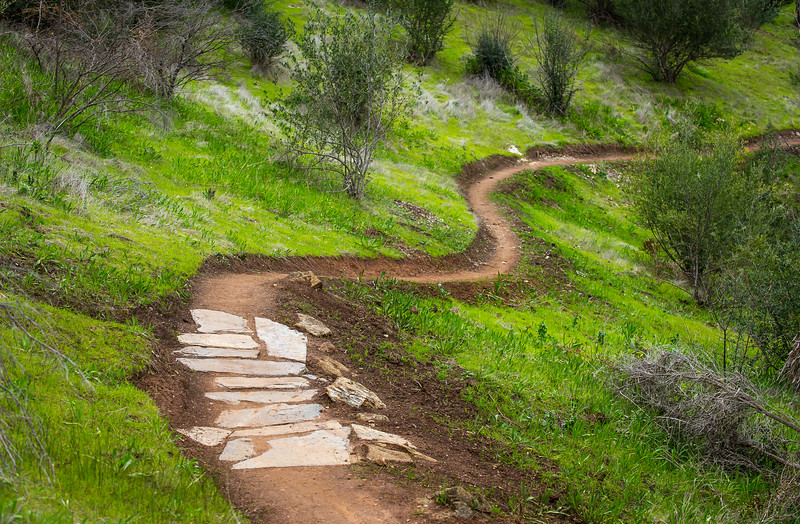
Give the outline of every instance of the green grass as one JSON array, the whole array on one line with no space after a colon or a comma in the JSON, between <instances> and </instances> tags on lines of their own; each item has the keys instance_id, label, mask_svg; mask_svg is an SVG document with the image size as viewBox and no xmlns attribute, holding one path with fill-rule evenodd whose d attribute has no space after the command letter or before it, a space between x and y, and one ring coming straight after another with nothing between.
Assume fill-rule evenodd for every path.
<instances>
[{"instance_id":1,"label":"green grass","mask_svg":"<svg viewBox=\"0 0 800 524\"><path fill-rule=\"evenodd\" d=\"M522 173L506 183L497 196L511 217L520 217L518 231L527 247L514 276L500 276L468 304L451 298L445 285L436 298L401 288L392 279L381 279L370 285L344 283L342 293L369 304L392 321L405 337L405 346L419 358L440 363L443 380L454 371L446 364L454 358L462 372L478 378L478 384L465 395L484 414L466 428L514 445L513 452L496 459L539 472L550 489L564 493L563 503L586 522L752 522L758 520L774 486L769 479L750 473L725 471L704 466L697 444L671 441L649 415L615 394L607 382L610 361L643 353L655 345L712 355L720 346L719 332L711 326L709 315L689 302L687 292L649 277L644 267L651 263L639 249L648 236L634 224L615 181L618 167L600 165ZM773 405L797 414L785 396L778 392L769 400ZM532 519L548 509L534 500L523 509ZM548 257L560 259L561 275L544 269Z\"/></svg>"},{"instance_id":2,"label":"green grass","mask_svg":"<svg viewBox=\"0 0 800 524\"><path fill-rule=\"evenodd\" d=\"M0 38L0 135L27 147L0 149L0 272L33 297L31 301L51 315L54 337L90 377L94 390L49 364L7 325L2 328L3 340L20 342L13 354L33 373L24 390L48 429L46 445L57 467L49 484L29 460L12 480L0 486L1 512L31 520L128 520L154 514L153 521L230 521L231 513L193 462L184 461L151 400L127 381L147 363L149 338L105 319L130 319L133 312L187 298L187 283L207 257L317 255L400 256L413 249L435 256L465 250L477 228L454 179L464 163L516 147L522 150L536 145L613 142L640 145L672 129L673 122L683 117L704 128L722 119L745 135L798 124L800 95L791 79L799 47L789 8L756 34L752 48L737 59L693 64L675 86L656 84L633 67L619 33L609 28L592 28L592 49L580 74L574 107L563 121L535 114L495 86L463 76L469 28L488 15L484 6L459 4L459 19L442 52L429 68L406 67L409 81L422 95L413 113L379 149L364 202L351 202L328 181L308 177L282 162L274 105L292 86L287 76L253 77L246 62L236 57L225 80L190 85L178 100L165 105L146 94L134 93L162 106L167 121L144 114L111 115L58 138L46 159L34 141L36 123L49 101L28 94L41 88L44 78L4 32ZM715 347L717 336L706 313L696 310L672 284L651 278L649 262L639 251L646 234L631 223L618 188L599 171L551 169L564 189L543 188L530 173L519 177L521 193L497 196L519 218L526 254L516 276L500 278L473 304L458 304L459 313L433 314L424 302L417 317L403 320L398 304L417 299L389 290L382 307L404 328L422 336L414 346L420 355L454 355L464 367L502 390L514 392L486 405L489 397L476 390L474 402L506 414L499 420L476 421L476 429L522 445L516 463L535 468L538 454L553 460L562 468L549 481L569 491L569 505L587 520L691 521L754 516L768 489L762 480L698 471L690 451L667 446L649 419L610 395L597 373L603 359L664 342ZM514 0L511 15L527 34L548 8L542 3ZM308 13L305 4L281 0L275 3L300 29ZM439 218L421 224L395 203L399 200L423 207ZM591 29L576 8L565 13L582 34ZM586 413L603 412L611 422L590 425ZM556 273L541 268L547 256L564 263ZM534 67L530 54L519 54L523 71ZM181 500L208 501L185 508Z\"/></svg>"},{"instance_id":3,"label":"green grass","mask_svg":"<svg viewBox=\"0 0 800 524\"><path fill-rule=\"evenodd\" d=\"M16 327L4 322L0 326L0 343L6 353L10 348L19 365L13 368L9 382L26 400L28 411L36 416L43 431L40 436L51 466L41 464L36 453L24 453L17 469L0 484L1 512L5 522L146 522L238 522L237 517L196 462L184 458L175 444L176 439L150 397L129 383L128 378L147 364L152 336L134 322L127 325L96 321L81 315L39 306L40 315L24 325L37 340L52 341L81 370L86 379L82 379L71 365L63 366ZM14 297L5 297L6 303L15 303Z\"/></svg>"}]
</instances>

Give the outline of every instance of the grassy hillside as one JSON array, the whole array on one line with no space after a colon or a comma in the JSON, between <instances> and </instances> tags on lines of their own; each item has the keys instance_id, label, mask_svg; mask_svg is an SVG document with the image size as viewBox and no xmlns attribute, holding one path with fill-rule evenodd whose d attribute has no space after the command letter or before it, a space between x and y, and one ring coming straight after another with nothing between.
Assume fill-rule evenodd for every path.
<instances>
[{"instance_id":1,"label":"grassy hillside","mask_svg":"<svg viewBox=\"0 0 800 524\"><path fill-rule=\"evenodd\" d=\"M0 341L20 365L8 367L7 378L35 415L53 467L41 465L25 425L12 421L3 431L25 443L17 467L3 470L0 513L10 521L141 520L143 515L170 522L232 521L237 518L196 464L185 460L151 398L131 385L131 378L149 363L152 335L138 319L153 311L168 312L172 301L187 299L189 280L208 257L317 255L404 256L420 251L434 256L465 250L477 228L454 179L464 163L515 147L613 142L644 146L684 117L703 127L723 118L745 135L800 125L800 95L790 79L799 49L790 9L757 32L751 49L736 59L693 65L675 86L656 84L634 68L615 29L591 28L592 49L580 74L574 109L561 121L533 113L493 84L463 76L468 29L487 16L487 8L463 2L455 29L431 67L405 69L422 95L414 113L379 150L365 200L359 203L281 162L273 110L292 85L281 68L276 78L253 76L248 63L237 55L225 79L194 84L162 109L166 119L140 114L114 115L55 140L50 156L31 145L41 101L28 96L43 80L32 59L18 47L12 30L0 27L0 267L3 305L32 317L19 326L6 319L0 326ZM498 420L475 428L518 444L562 465L552 483L568 486L570 508L589 521L637 520L674 521L749 519L758 513L769 487L764 479L704 471L692 461L690 450L670 449L648 418L614 399L595 374L598 360L641 349L646 340L714 346L717 335L704 312L687 303L682 292L651 278L638 252L646 234L633 224L617 187L602 176L610 168L550 171L555 187L546 188L539 173L521 175L497 197L517 220L526 253L516 277L498 279L482 299L459 304L450 321L463 328L464 343L455 348L431 346L427 341L434 328L412 324L425 318L396 320L421 339L409 343L423 357L447 353L484 380L514 393L497 406L476 392L475 402L501 411L515 423ZM507 2L525 36L548 8L542 2ZM23 328L67 354L88 379L83 381L72 366L61 367L24 333ZM303 3L280 1L274 4L300 28L308 13ZM418 299L398 293L381 297L385 311L397 317L400 303ZM565 14L583 33L591 30L576 7ZM408 209L421 206L439 219L419 222ZM533 68L532 55L520 46L520 65ZM586 422L591 413L602 414L610 423Z\"/></svg>"}]
</instances>

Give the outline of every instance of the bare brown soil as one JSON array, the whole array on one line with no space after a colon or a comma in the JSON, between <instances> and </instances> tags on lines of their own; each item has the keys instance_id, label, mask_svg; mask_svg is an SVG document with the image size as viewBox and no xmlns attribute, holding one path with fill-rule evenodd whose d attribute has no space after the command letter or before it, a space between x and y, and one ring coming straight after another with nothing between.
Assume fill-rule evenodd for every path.
<instances>
[{"instance_id":1,"label":"bare brown soil","mask_svg":"<svg viewBox=\"0 0 800 524\"><path fill-rule=\"evenodd\" d=\"M209 449L182 437L181 444L187 455L198 459L216 480L231 502L254 522L277 523L356 523L461 522L451 510L431 501L443 485L463 484L501 509L508 509L507 501L524 481L536 500L542 486L536 474L505 465L503 458L512 451L502 444L462 429L482 414L461 395L475 384L455 372L443 380L434 364L418 362L397 348L401 341L385 320L326 289L314 290L282 279L290 271L309 270L326 277L374 278L385 272L425 291L429 284L445 283L454 294L467 299L486 288L488 280L511 271L520 258L520 240L488 196L504 180L521 171L540 169L549 166L634 159L636 152L628 149L583 146L559 150L540 148L527 152L533 162L500 155L464 166L459 180L470 206L480 221L479 233L466 252L435 259L417 254L404 260L339 257L298 257L279 259L260 257L209 259L195 278L191 302L178 313L156 323L157 345L151 368L137 383L151 393L173 429L211 424L219 410L204 401L204 392L211 390L210 378L189 371L176 362L171 352L178 347L175 334L194 329L189 309L202 308L221 310L247 317L264 316L292 326L299 310L321 319L333 330L334 358L351 368L349 375L377 393L387 405L388 422L377 423L376 428L406 436L426 454L440 461L401 468L381 468L369 465L236 471L218 460L220 448ZM537 520L551 522L580 522L563 509L560 493L554 492L532 508ZM477 512L470 522L517 522L520 517L502 513L491 515ZM353 411L329 404L325 414L343 422L358 422ZM309 358L314 373L313 359L321 356L321 340L310 337ZM425 221L422 211L400 203L403 208ZM544 457L538 458L542 470L555 468ZM562 278L560 267L552 267L553 277Z\"/></svg>"}]
</instances>

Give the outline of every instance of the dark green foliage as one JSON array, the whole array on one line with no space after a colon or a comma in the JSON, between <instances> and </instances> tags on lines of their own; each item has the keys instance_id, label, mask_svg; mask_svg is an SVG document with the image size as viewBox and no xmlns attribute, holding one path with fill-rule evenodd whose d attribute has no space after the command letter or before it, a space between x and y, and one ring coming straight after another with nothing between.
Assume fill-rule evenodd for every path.
<instances>
[{"instance_id":1,"label":"dark green foliage","mask_svg":"<svg viewBox=\"0 0 800 524\"><path fill-rule=\"evenodd\" d=\"M287 42L295 34L291 23L283 19L279 13L261 1L257 1L243 8L241 25L239 31L239 41L253 65L265 70L271 67L284 50Z\"/></svg>"},{"instance_id":2,"label":"dark green foliage","mask_svg":"<svg viewBox=\"0 0 800 524\"><path fill-rule=\"evenodd\" d=\"M381 23L376 14L355 14L349 11L329 17L317 9L308 20L304 32L296 41L303 59L294 64L292 75L297 84L282 114L288 149L309 169L332 173L340 180L346 193L357 200L363 196L369 168L378 143L386 137L396 122L410 107L403 88L402 56L391 38L391 26Z\"/></svg>"},{"instance_id":3,"label":"dark green foliage","mask_svg":"<svg viewBox=\"0 0 800 524\"><path fill-rule=\"evenodd\" d=\"M488 18L481 24L471 37L470 45L472 49L472 54L467 61L467 72L476 75L486 75L499 82L503 74L514 69L516 60L514 50L517 37L517 30L503 13L497 13L496 15Z\"/></svg>"},{"instance_id":4,"label":"dark green foliage","mask_svg":"<svg viewBox=\"0 0 800 524\"><path fill-rule=\"evenodd\" d=\"M575 85L575 78L581 63L586 53L586 41L580 41L572 28L568 27L560 17L547 16L541 27L536 27L537 58L539 63L539 67L536 76L548 112L557 115L565 115L576 90Z\"/></svg>"},{"instance_id":5,"label":"dark green foliage","mask_svg":"<svg viewBox=\"0 0 800 524\"><path fill-rule=\"evenodd\" d=\"M674 83L683 69L689 62L712 58L731 58L741 53L750 33L741 26L740 10L741 0L616 0L617 10L623 21L632 45L640 51L636 58L641 68L652 76L653 80Z\"/></svg>"},{"instance_id":6,"label":"dark green foliage","mask_svg":"<svg viewBox=\"0 0 800 524\"><path fill-rule=\"evenodd\" d=\"M742 22L746 27L757 28L764 24L769 22L776 18L782 8L792 3L792 0L742 0L741 13Z\"/></svg>"},{"instance_id":7,"label":"dark green foliage","mask_svg":"<svg viewBox=\"0 0 800 524\"><path fill-rule=\"evenodd\" d=\"M547 3L553 7L560 8L564 8L566 4L566 0L547 0Z\"/></svg>"},{"instance_id":8,"label":"dark green foliage","mask_svg":"<svg viewBox=\"0 0 800 524\"><path fill-rule=\"evenodd\" d=\"M416 62L423 65L433 58L437 52L443 49L443 39L452 29L455 22L454 4L456 0L388 0L388 7L396 14L399 24L405 29L409 39L408 50L410 58Z\"/></svg>"},{"instance_id":9,"label":"dark green foliage","mask_svg":"<svg viewBox=\"0 0 800 524\"><path fill-rule=\"evenodd\" d=\"M616 10L616 0L577 0L581 3L585 5L590 19L594 22L604 24L619 23L619 17Z\"/></svg>"},{"instance_id":10,"label":"dark green foliage","mask_svg":"<svg viewBox=\"0 0 800 524\"><path fill-rule=\"evenodd\" d=\"M530 106L539 106L541 102L541 94L537 88L532 85L528 77L516 64L516 59L514 55L514 48L517 38L517 30L509 21L503 12L499 12L484 21L471 36L470 44L473 53L466 58L466 72L472 75L489 77Z\"/></svg>"},{"instance_id":11,"label":"dark green foliage","mask_svg":"<svg viewBox=\"0 0 800 524\"><path fill-rule=\"evenodd\" d=\"M632 180L629 189L637 214L645 226L652 231L656 241L665 254L681 271L691 287L693 298L698 302L707 302L713 291L714 280L724 265L724 261L736 244L736 226L742 219L741 214L752 200L753 180L738 169L739 142L723 137L715 141L710 147L700 150L685 142L672 142L659 150L656 158Z\"/></svg>"}]
</instances>

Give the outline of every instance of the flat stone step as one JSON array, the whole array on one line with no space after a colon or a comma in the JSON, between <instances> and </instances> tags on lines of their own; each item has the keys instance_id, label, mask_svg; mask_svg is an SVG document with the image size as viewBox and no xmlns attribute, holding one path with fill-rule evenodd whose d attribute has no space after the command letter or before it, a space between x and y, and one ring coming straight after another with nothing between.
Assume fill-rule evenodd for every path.
<instances>
[{"instance_id":1,"label":"flat stone step","mask_svg":"<svg viewBox=\"0 0 800 524\"><path fill-rule=\"evenodd\" d=\"M233 391L211 392L205 394L206 398L227 403L233 405L237 405L242 402L246 402L268 404L309 402L319 391L315 389L306 389L308 390L294 391Z\"/></svg>"},{"instance_id":2,"label":"flat stone step","mask_svg":"<svg viewBox=\"0 0 800 524\"><path fill-rule=\"evenodd\" d=\"M319 417L323 407L318 404L276 404L258 408L230 410L222 412L215 422L219 426L226 428L238 428L271 426L313 420Z\"/></svg>"},{"instance_id":3,"label":"flat stone step","mask_svg":"<svg viewBox=\"0 0 800 524\"><path fill-rule=\"evenodd\" d=\"M233 359L200 359L178 358L177 360L194 371L240 374L249 375L272 376L300 375L305 370L305 365L301 363L287 362L279 362L255 360Z\"/></svg>"},{"instance_id":4,"label":"flat stone step","mask_svg":"<svg viewBox=\"0 0 800 524\"><path fill-rule=\"evenodd\" d=\"M294 377L277 377L273 378L253 377L218 377L214 379L217 386L228 389L297 389L309 387L311 383L306 378Z\"/></svg>"},{"instance_id":5,"label":"flat stone step","mask_svg":"<svg viewBox=\"0 0 800 524\"><path fill-rule=\"evenodd\" d=\"M238 349L190 346L172 352L177 355L184 356L207 358L235 358L254 359L258 358L260 351L257 349L250 349L242 350Z\"/></svg>"},{"instance_id":6,"label":"flat stone step","mask_svg":"<svg viewBox=\"0 0 800 524\"><path fill-rule=\"evenodd\" d=\"M245 349L254 349L260 346L255 342L251 336L238 334L215 334L189 333L178 336L178 341L182 344L188 346L217 347L222 348Z\"/></svg>"},{"instance_id":7,"label":"flat stone step","mask_svg":"<svg viewBox=\"0 0 800 524\"><path fill-rule=\"evenodd\" d=\"M302 422L291 424L278 425L252 429L238 430L234 432L230 435L231 438L254 437L266 437L286 435L297 433L306 433L321 430L335 430L343 427L338 421L331 420L320 422Z\"/></svg>"},{"instance_id":8,"label":"flat stone step","mask_svg":"<svg viewBox=\"0 0 800 524\"><path fill-rule=\"evenodd\" d=\"M229 440L220 456L220 461L230 461L237 462L245 460L254 456L257 454L251 439L244 438L244 439Z\"/></svg>"},{"instance_id":9,"label":"flat stone step","mask_svg":"<svg viewBox=\"0 0 800 524\"><path fill-rule=\"evenodd\" d=\"M189 429L179 429L178 432L199 443L206 446L215 446L221 444L230 435L231 431L226 429L211 427L194 427Z\"/></svg>"},{"instance_id":10,"label":"flat stone step","mask_svg":"<svg viewBox=\"0 0 800 524\"><path fill-rule=\"evenodd\" d=\"M233 465L233 469L254 469L280 467L322 466L345 465L350 463L349 440L350 428L343 427L337 430L320 430L305 436L288 437L269 441L271 448L266 452L258 456Z\"/></svg>"},{"instance_id":11,"label":"flat stone step","mask_svg":"<svg viewBox=\"0 0 800 524\"><path fill-rule=\"evenodd\" d=\"M246 319L239 316L219 311L204 309L195 309L190 312L194 320L200 327L196 330L201 333L217 333L221 332L238 333L252 333L252 330L248 328Z\"/></svg>"},{"instance_id":12,"label":"flat stone step","mask_svg":"<svg viewBox=\"0 0 800 524\"><path fill-rule=\"evenodd\" d=\"M306 362L307 352L307 336L284 325L267 319L257 317L255 320L257 335L265 344L267 348L267 354L271 357L280 358L302 362Z\"/></svg>"}]
</instances>

